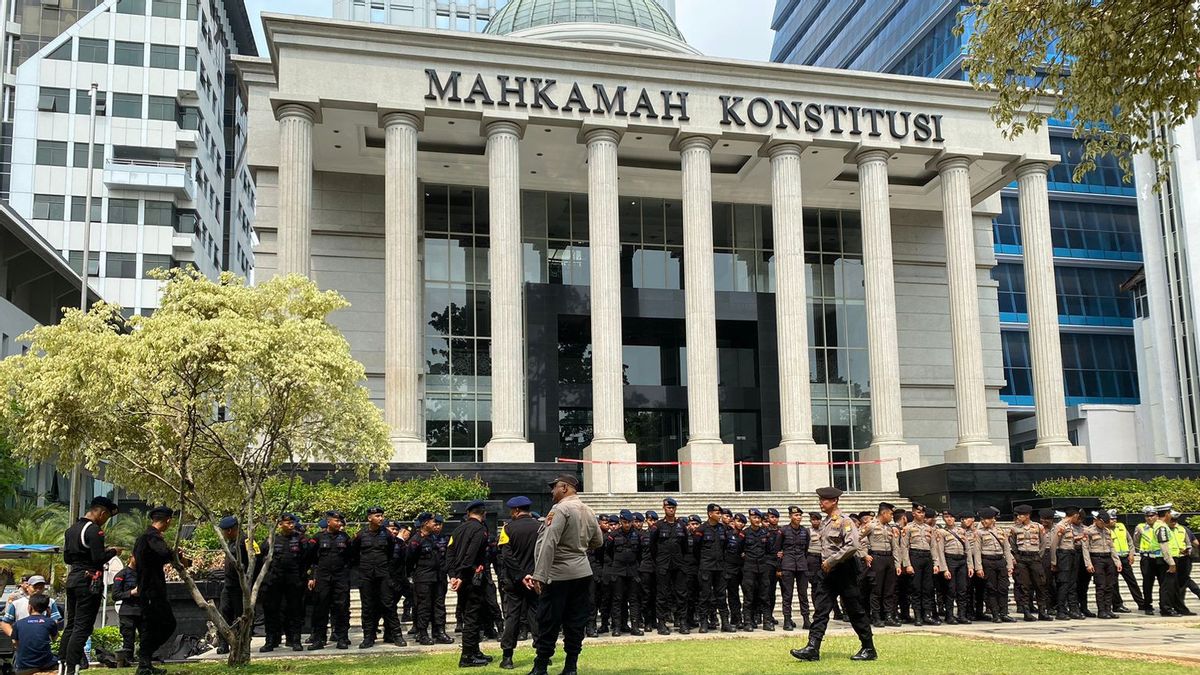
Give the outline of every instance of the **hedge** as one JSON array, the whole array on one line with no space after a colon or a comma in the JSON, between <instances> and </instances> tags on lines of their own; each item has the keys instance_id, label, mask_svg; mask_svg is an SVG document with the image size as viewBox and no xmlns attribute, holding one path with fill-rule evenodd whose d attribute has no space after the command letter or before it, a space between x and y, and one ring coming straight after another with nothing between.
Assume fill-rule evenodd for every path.
<instances>
[{"instance_id":1,"label":"hedge","mask_svg":"<svg viewBox=\"0 0 1200 675\"><path fill-rule=\"evenodd\" d=\"M491 489L481 479L437 474L433 477L400 481L364 480L337 483L327 480L316 483L305 483L297 478L292 481L290 497L288 480L281 478L270 481L264 486L269 501L280 509L296 513L303 521L310 522L320 519L326 510L338 510L344 513L349 521L366 521L368 508L378 505L385 509L386 517L409 521L423 511L446 514L450 502L488 498Z\"/></svg>"},{"instance_id":2,"label":"hedge","mask_svg":"<svg viewBox=\"0 0 1200 675\"><path fill-rule=\"evenodd\" d=\"M1163 477L1157 477L1149 481L1109 478L1100 479L1086 478L1052 479L1034 484L1034 489L1041 497L1098 497L1105 508L1114 508L1123 513L1140 513L1145 506L1171 502L1176 510L1184 513L1200 511L1200 479L1175 479Z\"/></svg>"}]
</instances>

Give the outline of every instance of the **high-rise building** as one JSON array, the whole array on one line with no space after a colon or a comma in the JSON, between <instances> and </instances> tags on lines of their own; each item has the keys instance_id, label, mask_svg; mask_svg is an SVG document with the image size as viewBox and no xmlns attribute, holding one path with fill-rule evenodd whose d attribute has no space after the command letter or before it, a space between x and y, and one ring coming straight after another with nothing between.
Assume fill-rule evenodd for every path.
<instances>
[{"instance_id":1,"label":"high-rise building","mask_svg":"<svg viewBox=\"0 0 1200 675\"><path fill-rule=\"evenodd\" d=\"M1123 181L1116 157L1102 157L1080 183L1071 179L1082 153L1082 144L1061 121L1050 121L1050 150L1062 159L1050 169L1049 187L1055 275L1062 350L1063 374L1072 440L1088 447L1090 461L1170 461L1175 457L1154 446L1138 449L1135 407L1141 399L1133 327L1134 299L1119 288L1139 267L1143 255L1134 185ZM778 0L772 26L776 32L771 60L779 62L964 81L963 60L973 26L968 22L962 35L953 33L965 3L960 0L849 0L840 3L821 0ZM1017 461L1035 443L1034 392L1022 244L1015 182L1001 191L1001 213L992 221L996 262L992 272L998 291L1004 371L1001 399L1007 403L1012 457Z\"/></svg>"},{"instance_id":2,"label":"high-rise building","mask_svg":"<svg viewBox=\"0 0 1200 675\"><path fill-rule=\"evenodd\" d=\"M5 150L0 171L0 195L78 270L81 266L89 161L93 164L89 276L103 299L122 305L127 314L151 312L158 304L159 282L146 277L150 270L190 263L212 278L225 269L252 280L254 183L245 161L247 123L244 91L230 65L231 54L256 54L244 0L11 0L7 12L8 26L20 25L20 34L6 34L3 105ZM98 86L95 134L89 151L91 85Z\"/></svg>"}]
</instances>

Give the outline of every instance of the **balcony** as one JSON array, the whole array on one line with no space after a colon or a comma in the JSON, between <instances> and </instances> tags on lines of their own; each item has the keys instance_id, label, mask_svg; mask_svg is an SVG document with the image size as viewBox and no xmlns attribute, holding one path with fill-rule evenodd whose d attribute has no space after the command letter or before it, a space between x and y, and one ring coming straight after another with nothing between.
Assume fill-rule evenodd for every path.
<instances>
[{"instance_id":1,"label":"balcony","mask_svg":"<svg viewBox=\"0 0 1200 675\"><path fill-rule=\"evenodd\" d=\"M181 162L125 159L107 159L104 168L104 184L111 189L141 190L169 192L176 196L190 200L194 199L195 185L189 171L189 165Z\"/></svg>"}]
</instances>

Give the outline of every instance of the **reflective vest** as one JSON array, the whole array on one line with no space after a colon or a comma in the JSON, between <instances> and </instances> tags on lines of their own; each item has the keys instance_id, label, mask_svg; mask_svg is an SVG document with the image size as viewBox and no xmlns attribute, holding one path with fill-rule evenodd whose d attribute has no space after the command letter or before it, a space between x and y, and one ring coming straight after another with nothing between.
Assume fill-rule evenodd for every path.
<instances>
[{"instance_id":1,"label":"reflective vest","mask_svg":"<svg viewBox=\"0 0 1200 675\"><path fill-rule=\"evenodd\" d=\"M1137 543L1138 549L1141 554L1153 557L1161 557L1161 552L1158 544L1154 536L1154 530L1158 524L1157 520L1154 527L1147 525L1141 528L1139 537Z\"/></svg>"},{"instance_id":2,"label":"reflective vest","mask_svg":"<svg viewBox=\"0 0 1200 675\"><path fill-rule=\"evenodd\" d=\"M1187 548L1186 536L1184 527L1176 525L1170 529L1172 535L1170 545L1171 556L1177 560L1183 555L1183 551Z\"/></svg>"},{"instance_id":3,"label":"reflective vest","mask_svg":"<svg viewBox=\"0 0 1200 675\"><path fill-rule=\"evenodd\" d=\"M1123 523L1118 522L1114 524L1112 536L1114 550L1119 556L1123 558L1127 556L1129 552L1127 529Z\"/></svg>"},{"instance_id":4,"label":"reflective vest","mask_svg":"<svg viewBox=\"0 0 1200 675\"><path fill-rule=\"evenodd\" d=\"M1153 530L1154 534L1153 537L1155 544L1155 552L1151 554L1155 557L1162 557L1161 548L1159 541L1159 531L1164 529L1167 533L1168 543L1168 550L1170 550L1173 558L1175 557L1174 548L1175 550L1174 535L1169 526L1161 520L1155 523Z\"/></svg>"}]
</instances>

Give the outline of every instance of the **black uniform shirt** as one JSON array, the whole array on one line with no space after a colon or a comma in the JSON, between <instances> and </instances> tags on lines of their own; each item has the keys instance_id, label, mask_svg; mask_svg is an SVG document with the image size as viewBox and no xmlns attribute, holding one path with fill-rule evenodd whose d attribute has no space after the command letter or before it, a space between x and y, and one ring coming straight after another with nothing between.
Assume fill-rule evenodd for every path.
<instances>
[{"instance_id":1,"label":"black uniform shirt","mask_svg":"<svg viewBox=\"0 0 1200 675\"><path fill-rule=\"evenodd\" d=\"M164 566L172 560L173 554L165 542L161 533L151 525L136 541L133 552L138 568L138 592L143 601L166 598L166 583Z\"/></svg>"},{"instance_id":2,"label":"black uniform shirt","mask_svg":"<svg viewBox=\"0 0 1200 675\"><path fill-rule=\"evenodd\" d=\"M319 575L330 575L344 572L353 564L353 554L350 536L344 531L333 532L321 531L308 541L312 551L310 555L314 557L312 568L312 577L315 578Z\"/></svg>"},{"instance_id":3,"label":"black uniform shirt","mask_svg":"<svg viewBox=\"0 0 1200 675\"><path fill-rule=\"evenodd\" d=\"M740 571L743 567L743 551L745 543L745 536L743 531L739 531L732 527L726 528L726 536L725 547L723 557L724 566L727 573L735 573Z\"/></svg>"},{"instance_id":4,"label":"black uniform shirt","mask_svg":"<svg viewBox=\"0 0 1200 675\"><path fill-rule=\"evenodd\" d=\"M381 527L378 531L372 532L368 526L360 530L356 534L352 542L355 556L358 560L360 570L387 571L393 554L395 537L385 528Z\"/></svg>"},{"instance_id":5,"label":"black uniform shirt","mask_svg":"<svg viewBox=\"0 0 1200 675\"><path fill-rule=\"evenodd\" d=\"M764 572L773 568L772 562L776 557L777 550L775 533L763 525L756 530L752 527L744 529L742 533L745 537L744 550L744 569L748 572Z\"/></svg>"},{"instance_id":6,"label":"black uniform shirt","mask_svg":"<svg viewBox=\"0 0 1200 675\"><path fill-rule=\"evenodd\" d=\"M418 532L410 537L407 548L407 556L412 572L412 582L432 582L438 580L442 574L441 557L435 535L431 533L427 535Z\"/></svg>"},{"instance_id":7,"label":"black uniform shirt","mask_svg":"<svg viewBox=\"0 0 1200 675\"><path fill-rule=\"evenodd\" d=\"M236 589L240 591L241 585L241 576L237 569L234 559L227 554L225 558L224 569L223 584L226 589ZM236 541L227 542L234 556L237 556L244 568L250 565L250 559L247 547L247 541L245 537L239 536Z\"/></svg>"},{"instance_id":8,"label":"black uniform shirt","mask_svg":"<svg viewBox=\"0 0 1200 675\"><path fill-rule=\"evenodd\" d=\"M272 543L273 549L271 566L269 574L271 580L298 580L303 574L308 553L307 540L298 532L293 531L290 535L285 536L277 532Z\"/></svg>"},{"instance_id":9,"label":"black uniform shirt","mask_svg":"<svg viewBox=\"0 0 1200 675\"><path fill-rule=\"evenodd\" d=\"M448 576L460 578L464 583L469 583L474 575L476 570L486 565L488 540L486 526L481 522L473 518L469 518L460 525L455 532L447 552L449 561L447 565Z\"/></svg>"},{"instance_id":10,"label":"black uniform shirt","mask_svg":"<svg viewBox=\"0 0 1200 675\"><path fill-rule=\"evenodd\" d=\"M71 566L71 575L88 574L101 570L108 560L116 555L116 549L105 548L105 535L101 528L88 518L79 518L65 533L63 550L64 562Z\"/></svg>"},{"instance_id":11,"label":"black uniform shirt","mask_svg":"<svg viewBox=\"0 0 1200 675\"><path fill-rule=\"evenodd\" d=\"M627 532L620 527L609 532L605 538L604 555L612 575L620 577L626 577L637 576L640 549L642 544L640 532L635 529L631 529Z\"/></svg>"},{"instance_id":12,"label":"black uniform shirt","mask_svg":"<svg viewBox=\"0 0 1200 675\"><path fill-rule=\"evenodd\" d=\"M722 523L711 524L706 521L699 526L693 538L699 571L720 571L723 567L723 556L728 528Z\"/></svg>"},{"instance_id":13,"label":"black uniform shirt","mask_svg":"<svg viewBox=\"0 0 1200 675\"><path fill-rule=\"evenodd\" d=\"M112 589L114 602L122 602L119 611L119 616L141 616L141 604L139 596L130 595L137 586L137 574L134 568L124 567L113 579Z\"/></svg>"},{"instance_id":14,"label":"black uniform shirt","mask_svg":"<svg viewBox=\"0 0 1200 675\"><path fill-rule=\"evenodd\" d=\"M672 523L664 519L658 521L650 531L650 546L654 553L655 565L660 569L664 570L682 568L684 559L688 551L688 535L686 523L682 519L677 519Z\"/></svg>"},{"instance_id":15,"label":"black uniform shirt","mask_svg":"<svg viewBox=\"0 0 1200 675\"><path fill-rule=\"evenodd\" d=\"M503 527L498 542L500 567L513 583L520 583L524 577L533 573L534 565L534 554L540 525L539 521L528 515L523 515L510 521Z\"/></svg>"},{"instance_id":16,"label":"black uniform shirt","mask_svg":"<svg viewBox=\"0 0 1200 675\"><path fill-rule=\"evenodd\" d=\"M811 533L809 528L803 525L798 528L793 528L789 522L779 529L779 547L783 554L781 569L794 572L807 571L807 554L810 542Z\"/></svg>"}]
</instances>

